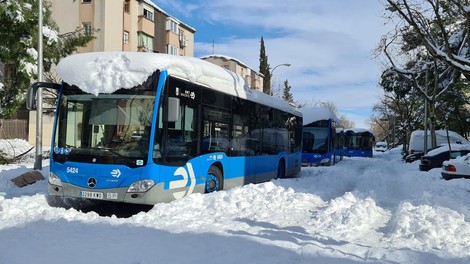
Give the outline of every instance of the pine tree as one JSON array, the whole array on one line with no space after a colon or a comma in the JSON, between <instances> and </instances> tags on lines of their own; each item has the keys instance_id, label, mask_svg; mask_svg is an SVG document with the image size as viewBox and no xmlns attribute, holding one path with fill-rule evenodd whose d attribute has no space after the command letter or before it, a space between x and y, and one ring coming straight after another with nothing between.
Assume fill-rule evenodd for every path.
<instances>
[{"instance_id":1,"label":"pine tree","mask_svg":"<svg viewBox=\"0 0 470 264\"><path fill-rule=\"evenodd\" d=\"M3 72L0 72L0 98L2 111L0 112L0 116L7 117L11 116L20 107L24 100L24 95L32 80L37 79L38 15L38 0L24 0L20 1L12 0L0 0L0 65L3 65ZM50 68L52 64L57 64L60 59L76 51L78 46L83 46L95 37L91 36L86 36L79 31L73 32L66 38L59 36L57 26L51 17L50 4L44 0L43 9L43 33L44 37L43 48L44 71L47 72Z\"/></svg>"},{"instance_id":2,"label":"pine tree","mask_svg":"<svg viewBox=\"0 0 470 264\"><path fill-rule=\"evenodd\" d=\"M284 82L284 86L282 98L292 106L296 106L296 104L294 100L293 96L290 90L291 90L291 86L289 84L287 78Z\"/></svg>"},{"instance_id":3,"label":"pine tree","mask_svg":"<svg viewBox=\"0 0 470 264\"><path fill-rule=\"evenodd\" d=\"M264 76L263 83L263 92L267 94L271 94L271 81L270 66L268 63L268 58L265 51L264 39L261 36L260 47L260 61L259 72Z\"/></svg>"}]
</instances>

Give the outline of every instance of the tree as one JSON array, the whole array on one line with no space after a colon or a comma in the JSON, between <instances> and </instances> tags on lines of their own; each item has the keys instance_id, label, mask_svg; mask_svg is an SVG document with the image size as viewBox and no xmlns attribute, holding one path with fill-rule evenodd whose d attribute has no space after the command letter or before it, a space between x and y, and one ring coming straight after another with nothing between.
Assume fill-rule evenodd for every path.
<instances>
[{"instance_id":1,"label":"tree","mask_svg":"<svg viewBox=\"0 0 470 264\"><path fill-rule=\"evenodd\" d=\"M263 76L263 92L271 95L271 81L270 66L268 62L268 56L266 55L264 41L263 37L261 37L260 44L260 62L259 71Z\"/></svg>"},{"instance_id":2,"label":"tree","mask_svg":"<svg viewBox=\"0 0 470 264\"><path fill-rule=\"evenodd\" d=\"M392 104L386 107L394 119L403 116L395 102L403 101L406 106L414 105L414 109L406 109L417 112L407 118L416 118L407 123L401 123L409 133L415 129L430 128L432 139L434 139L434 129L459 124L457 130L464 135L462 117L466 100L465 94L466 86L461 84L465 81L462 75L469 76L468 30L469 24L468 15L465 7L469 1L443 0L387 0L387 9L391 12L390 18L394 21L398 21L394 30L383 38L379 48L386 57L389 65L382 75L382 79L380 84L386 93L393 94ZM380 115L378 119L390 119ZM435 146L435 140L432 140L432 146ZM412 94L413 98L406 96ZM416 104L415 100L422 103ZM447 114L452 111L452 115Z\"/></svg>"},{"instance_id":3,"label":"tree","mask_svg":"<svg viewBox=\"0 0 470 264\"><path fill-rule=\"evenodd\" d=\"M461 73L470 79L470 40L469 36L470 32L470 14L468 8L470 0L387 0L387 10L391 12L391 18L399 21L398 26L403 29L405 24L408 28L409 36L413 38L412 42L425 48L431 56L442 62Z\"/></svg>"},{"instance_id":4,"label":"tree","mask_svg":"<svg viewBox=\"0 0 470 264\"><path fill-rule=\"evenodd\" d=\"M291 86L289 84L287 78L284 82L284 86L282 98L292 106L295 107L296 105L295 101L294 100L293 96L290 90L291 90Z\"/></svg>"},{"instance_id":5,"label":"tree","mask_svg":"<svg viewBox=\"0 0 470 264\"><path fill-rule=\"evenodd\" d=\"M8 0L0 0L0 62L3 63L3 85L3 91L0 91L1 105L2 111L0 115L4 117L9 117L20 107L24 100L24 94L32 79L37 79L38 13L38 0L24 0L20 1ZM84 35L80 29L75 32L68 33L66 37L58 35L58 28L51 16L50 6L46 1L43 6L43 33L44 37L43 48L44 71L48 72L53 64L57 64L60 59L76 51L79 46L83 46L95 37Z\"/></svg>"}]
</instances>

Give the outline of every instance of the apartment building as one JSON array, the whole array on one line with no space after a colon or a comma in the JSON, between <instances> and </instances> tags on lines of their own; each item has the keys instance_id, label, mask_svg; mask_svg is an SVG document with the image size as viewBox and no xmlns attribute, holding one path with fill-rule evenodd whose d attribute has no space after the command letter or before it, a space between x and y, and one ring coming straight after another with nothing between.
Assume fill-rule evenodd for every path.
<instances>
[{"instance_id":1,"label":"apartment building","mask_svg":"<svg viewBox=\"0 0 470 264\"><path fill-rule=\"evenodd\" d=\"M86 34L93 34L96 38L85 47L79 48L78 52L118 51L153 52L185 56L194 56L194 35L197 30L173 17L149 0L47 0L51 5L52 17L58 26L60 35L73 34L78 28ZM44 114L43 119L43 146L51 145L53 114ZM29 111L29 126L28 141L34 145L36 141L36 111Z\"/></svg>"},{"instance_id":2,"label":"apartment building","mask_svg":"<svg viewBox=\"0 0 470 264\"><path fill-rule=\"evenodd\" d=\"M65 34L81 29L86 34L93 34L97 38L81 49L77 52L110 51L139 51L165 53L186 56L194 56L194 39L195 29L167 13L149 0L48 0L52 5L52 15L59 27L60 34Z\"/></svg>"},{"instance_id":3,"label":"apartment building","mask_svg":"<svg viewBox=\"0 0 470 264\"><path fill-rule=\"evenodd\" d=\"M246 64L234 58L228 56L216 54L211 54L213 55L204 56L200 58L202 59L225 68L238 74L242 76L247 82L250 87L262 91L263 89L263 75L247 66Z\"/></svg>"}]
</instances>

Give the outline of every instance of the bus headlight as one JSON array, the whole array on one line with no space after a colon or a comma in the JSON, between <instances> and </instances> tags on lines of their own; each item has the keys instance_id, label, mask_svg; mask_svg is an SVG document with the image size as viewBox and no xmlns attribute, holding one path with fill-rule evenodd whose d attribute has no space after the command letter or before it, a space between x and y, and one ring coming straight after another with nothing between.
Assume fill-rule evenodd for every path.
<instances>
[{"instance_id":1,"label":"bus headlight","mask_svg":"<svg viewBox=\"0 0 470 264\"><path fill-rule=\"evenodd\" d=\"M62 184L60 178L55 174L51 172L49 174L48 180L49 184L58 186L62 186Z\"/></svg>"},{"instance_id":2,"label":"bus headlight","mask_svg":"<svg viewBox=\"0 0 470 264\"><path fill-rule=\"evenodd\" d=\"M325 164L329 162L331 160L328 158L324 158L326 159L322 159L320 162L320 163Z\"/></svg>"},{"instance_id":3,"label":"bus headlight","mask_svg":"<svg viewBox=\"0 0 470 264\"><path fill-rule=\"evenodd\" d=\"M141 181L137 181L131 184L128 189L127 192L145 192L152 188L155 184L156 183L152 180L139 180Z\"/></svg>"}]
</instances>

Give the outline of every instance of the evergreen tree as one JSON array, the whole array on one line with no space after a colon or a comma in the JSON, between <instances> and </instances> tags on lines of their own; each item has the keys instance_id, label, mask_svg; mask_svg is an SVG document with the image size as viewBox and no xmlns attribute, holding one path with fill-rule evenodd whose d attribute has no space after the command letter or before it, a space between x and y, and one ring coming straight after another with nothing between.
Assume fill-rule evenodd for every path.
<instances>
[{"instance_id":1,"label":"evergreen tree","mask_svg":"<svg viewBox=\"0 0 470 264\"><path fill-rule=\"evenodd\" d=\"M293 96L290 90L291 90L291 86L289 84L287 78L284 82L284 86L282 98L292 106L296 107L296 104L294 100Z\"/></svg>"},{"instance_id":2,"label":"evergreen tree","mask_svg":"<svg viewBox=\"0 0 470 264\"><path fill-rule=\"evenodd\" d=\"M24 93L29 86L32 80L37 79L38 15L38 0L0 0L0 65L3 64L3 72L0 72L0 97L2 111L0 112L0 116L7 117L11 116L20 107L24 100ZM95 37L91 36L86 36L78 30L68 34L66 38L58 35L58 28L51 16L50 5L45 1L43 5L43 49L44 71L47 72L50 68L52 64L57 64L60 59L76 51L78 46L83 46Z\"/></svg>"},{"instance_id":3,"label":"evergreen tree","mask_svg":"<svg viewBox=\"0 0 470 264\"><path fill-rule=\"evenodd\" d=\"M268 58L265 51L264 39L261 36L260 47L260 61L259 72L264 75L263 84L263 92L271 95L271 81L270 66L268 63Z\"/></svg>"}]
</instances>

